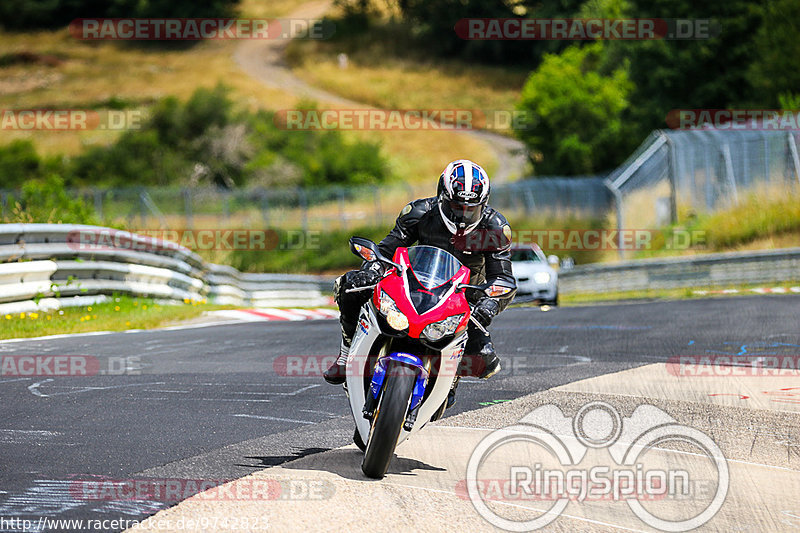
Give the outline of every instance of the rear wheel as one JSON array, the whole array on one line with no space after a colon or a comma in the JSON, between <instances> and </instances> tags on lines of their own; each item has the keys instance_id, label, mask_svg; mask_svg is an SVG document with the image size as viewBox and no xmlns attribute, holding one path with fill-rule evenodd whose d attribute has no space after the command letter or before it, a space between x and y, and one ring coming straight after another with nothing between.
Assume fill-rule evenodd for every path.
<instances>
[{"instance_id":1,"label":"rear wheel","mask_svg":"<svg viewBox=\"0 0 800 533\"><path fill-rule=\"evenodd\" d=\"M390 360L386 373L385 382L382 394L372 420L372 425L362 464L362 472L369 477L379 479L383 478L393 457L395 448L407 413L416 380L416 373L408 367Z\"/></svg>"}]
</instances>

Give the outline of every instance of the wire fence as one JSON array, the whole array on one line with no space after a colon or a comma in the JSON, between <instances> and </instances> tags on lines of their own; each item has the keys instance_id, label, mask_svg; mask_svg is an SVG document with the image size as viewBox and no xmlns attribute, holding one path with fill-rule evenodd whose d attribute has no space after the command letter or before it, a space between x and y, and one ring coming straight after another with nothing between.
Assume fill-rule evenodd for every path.
<instances>
[{"instance_id":1,"label":"wire fence","mask_svg":"<svg viewBox=\"0 0 800 533\"><path fill-rule=\"evenodd\" d=\"M390 226L404 205L414 199L435 195L436 181L430 184L398 184L364 187L264 188L243 189L138 187L105 189L68 189L68 194L92 206L99 220L124 224L127 228L241 228L264 227L303 229L349 229L368 226ZM610 207L611 198L600 177L577 178L537 178L493 187L490 204L505 213L521 217L602 216ZM0 191L0 217L6 216L17 197L17 192Z\"/></svg>"},{"instance_id":2,"label":"wire fence","mask_svg":"<svg viewBox=\"0 0 800 533\"><path fill-rule=\"evenodd\" d=\"M606 183L617 201L618 226L647 223L661 225L677 219L679 208L696 212L711 212L737 205L750 191L767 190L779 195L792 190L800 183L800 159L798 155L798 131L715 130L660 131L653 132L625 163L609 175Z\"/></svg>"},{"instance_id":3,"label":"wire fence","mask_svg":"<svg viewBox=\"0 0 800 533\"><path fill-rule=\"evenodd\" d=\"M606 217L615 206L618 228L654 228L676 221L679 208L707 212L735 205L751 190L766 187L782 190L800 182L797 132L696 130L692 131L656 131L616 170L607 176L557 177L539 177L495 185L489 203L510 218L549 219L581 218L585 219ZM70 189L69 196L82 198L93 207L100 221L122 223L129 228L244 228L267 227L298 229L346 229L391 225L402 207L411 200L436 194L435 180L424 184L395 183L378 186L297 188L256 188L248 189L135 187L108 189ZM18 196L16 192L0 190L0 217L6 217Z\"/></svg>"}]
</instances>

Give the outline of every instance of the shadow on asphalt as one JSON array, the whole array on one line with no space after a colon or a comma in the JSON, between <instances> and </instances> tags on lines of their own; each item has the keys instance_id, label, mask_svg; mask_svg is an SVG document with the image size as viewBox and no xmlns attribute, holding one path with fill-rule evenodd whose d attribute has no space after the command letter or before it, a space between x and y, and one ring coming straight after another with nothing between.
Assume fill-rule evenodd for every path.
<instances>
[{"instance_id":1,"label":"shadow on asphalt","mask_svg":"<svg viewBox=\"0 0 800 533\"><path fill-rule=\"evenodd\" d=\"M284 463L305 457L309 455L325 452L330 450L330 448L306 448L301 450L295 451L290 455L264 456L248 456L244 458L259 461L257 464L236 464L235 466L260 469L266 467L278 466Z\"/></svg>"},{"instance_id":2,"label":"shadow on asphalt","mask_svg":"<svg viewBox=\"0 0 800 533\"><path fill-rule=\"evenodd\" d=\"M282 469L313 470L328 472L349 480L364 481L380 481L367 478L361 471L361 464L364 454L354 446L334 449L324 453L316 454L281 465ZM395 455L386 474L416 475L416 471L434 471L445 472L446 468L431 465L421 461Z\"/></svg>"}]
</instances>

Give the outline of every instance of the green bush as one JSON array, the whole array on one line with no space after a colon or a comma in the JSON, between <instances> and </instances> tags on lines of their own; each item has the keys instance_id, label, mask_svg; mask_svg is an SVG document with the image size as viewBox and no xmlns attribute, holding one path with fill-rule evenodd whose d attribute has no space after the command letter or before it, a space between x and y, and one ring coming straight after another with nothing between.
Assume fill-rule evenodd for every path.
<instances>
[{"instance_id":1,"label":"green bush","mask_svg":"<svg viewBox=\"0 0 800 533\"><path fill-rule=\"evenodd\" d=\"M65 191L63 178L53 175L43 180L32 180L25 183L20 190L9 197L9 212L4 214L2 221L6 223L61 223L84 224L99 224L93 208L89 203L80 198L72 198Z\"/></svg>"},{"instance_id":2,"label":"green bush","mask_svg":"<svg viewBox=\"0 0 800 533\"><path fill-rule=\"evenodd\" d=\"M238 250L231 253L226 262L242 271L249 272L332 273L341 272L358 267L360 263L359 259L349 251L348 241L350 237L355 235L368 238L378 243L391 231L391 224L379 226L366 226L345 230L323 231L312 233L313 237L306 237L305 243L312 242L312 246L303 246L293 250L291 245L265 251ZM537 218L511 218L510 223L514 230L559 230L563 231L576 230L602 229L604 222L598 219L586 219L571 217L567 219ZM545 248L545 253L553 253L561 257L570 255L579 265L600 260L603 252L599 250L550 250ZM285 230L278 230L279 243L292 243Z\"/></svg>"},{"instance_id":3,"label":"green bush","mask_svg":"<svg viewBox=\"0 0 800 533\"><path fill-rule=\"evenodd\" d=\"M314 234L313 244L295 249L278 249L264 251L246 250L238 250L233 252L226 263L242 271L249 272L276 272L299 273L340 272L359 267L360 261L349 249L348 241L351 236L356 235L368 238L378 242L385 237L391 228L387 227L362 227L350 230L323 231ZM287 243L287 231L278 230L280 243Z\"/></svg>"},{"instance_id":4,"label":"green bush","mask_svg":"<svg viewBox=\"0 0 800 533\"><path fill-rule=\"evenodd\" d=\"M523 89L518 107L530 116L530 128L518 130L518 135L533 150L536 174L588 174L612 168L630 152L632 142L624 134L623 112L627 109L629 95L633 87L628 79L624 65L604 73L600 68L605 44L599 42L582 47L574 44L559 55L547 54L541 65L530 76Z\"/></svg>"},{"instance_id":5,"label":"green bush","mask_svg":"<svg viewBox=\"0 0 800 533\"><path fill-rule=\"evenodd\" d=\"M213 89L198 89L187 102L182 103L173 97L164 98L154 106L148 119L139 130L127 131L112 145L92 147L68 163L66 171L70 185L116 186L139 185L213 185L230 188L247 185L295 185L360 184L381 182L389 177L388 165L377 143L346 140L339 131L284 130L278 127L273 113L266 111L247 113L236 110L224 87L218 86Z\"/></svg>"},{"instance_id":6,"label":"green bush","mask_svg":"<svg viewBox=\"0 0 800 533\"><path fill-rule=\"evenodd\" d=\"M0 146L0 188L10 189L20 187L28 178L40 176L42 164L34 146L30 141L24 140L16 140L5 146Z\"/></svg>"},{"instance_id":7,"label":"green bush","mask_svg":"<svg viewBox=\"0 0 800 533\"><path fill-rule=\"evenodd\" d=\"M116 0L109 2L94 0L3 0L0 4L0 27L9 30L20 30L36 28L53 28L68 25L73 19L85 17L134 18L155 18L172 17L191 18L232 16L240 0L210 0L202 2L191 0Z\"/></svg>"}]
</instances>

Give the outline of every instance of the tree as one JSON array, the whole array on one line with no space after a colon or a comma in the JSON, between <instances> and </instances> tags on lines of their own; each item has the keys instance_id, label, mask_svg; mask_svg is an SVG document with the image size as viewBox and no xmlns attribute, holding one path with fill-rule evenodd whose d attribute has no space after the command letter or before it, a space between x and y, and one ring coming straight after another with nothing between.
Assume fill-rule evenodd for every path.
<instances>
[{"instance_id":1,"label":"tree","mask_svg":"<svg viewBox=\"0 0 800 533\"><path fill-rule=\"evenodd\" d=\"M0 4L0 27L9 30L21 30L37 28L54 28L66 26L75 18L115 18L150 18L173 17L189 18L233 16L235 8L240 0L212 0L201 2L192 0L3 0Z\"/></svg>"},{"instance_id":2,"label":"tree","mask_svg":"<svg viewBox=\"0 0 800 533\"><path fill-rule=\"evenodd\" d=\"M611 168L626 156L631 147L629 137L625 135L622 115L628 105L628 99L633 87L628 79L624 65L604 74L600 69L605 43L599 42L583 47L574 44L560 54L546 54L541 64L529 77L523 89L518 108L529 116L529 128L519 130L519 137L526 142L534 154L534 164L537 174L585 174Z\"/></svg>"},{"instance_id":3,"label":"tree","mask_svg":"<svg viewBox=\"0 0 800 533\"><path fill-rule=\"evenodd\" d=\"M724 108L751 105L765 105L765 99L754 88L750 67L760 58L752 41L761 23L761 2L750 0L710 0L700 3L690 0L630 0L632 15L641 18L690 19L711 19L719 25L719 34L709 39L687 40L674 40L618 41L611 43L608 56L628 59L630 67L629 75L636 88L631 97L631 106L626 116L629 121L637 126L636 137L643 138L653 129L665 127L666 114L673 109Z\"/></svg>"},{"instance_id":4,"label":"tree","mask_svg":"<svg viewBox=\"0 0 800 533\"><path fill-rule=\"evenodd\" d=\"M754 39L755 48L759 57L750 70L750 77L757 89L770 99L765 105L774 105L780 102L781 94L786 98L791 93L800 94L800 3L796 0L773 0L765 5L763 22Z\"/></svg>"}]
</instances>

